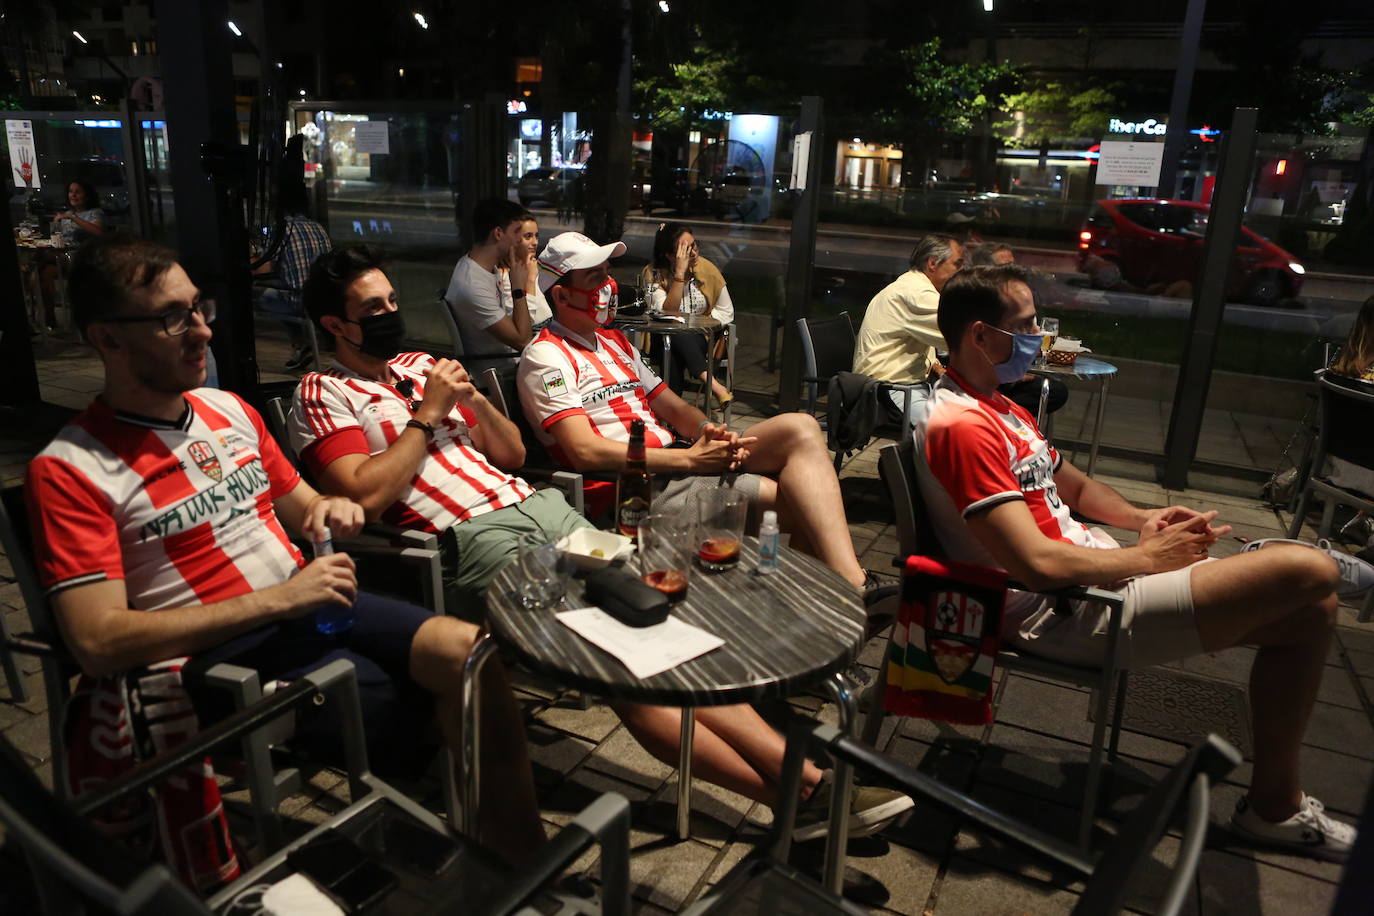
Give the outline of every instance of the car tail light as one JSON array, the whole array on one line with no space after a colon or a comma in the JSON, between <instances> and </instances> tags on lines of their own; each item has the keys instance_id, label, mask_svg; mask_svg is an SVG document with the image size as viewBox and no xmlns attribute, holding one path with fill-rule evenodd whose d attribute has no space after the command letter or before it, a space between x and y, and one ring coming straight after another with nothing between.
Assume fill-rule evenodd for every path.
<instances>
[{"instance_id":1,"label":"car tail light","mask_svg":"<svg viewBox=\"0 0 1374 916\"><path fill-rule=\"evenodd\" d=\"M1091 231L1084 230L1079 233L1079 249L1086 249L1090 247L1090 244L1093 238L1093 235Z\"/></svg>"}]
</instances>

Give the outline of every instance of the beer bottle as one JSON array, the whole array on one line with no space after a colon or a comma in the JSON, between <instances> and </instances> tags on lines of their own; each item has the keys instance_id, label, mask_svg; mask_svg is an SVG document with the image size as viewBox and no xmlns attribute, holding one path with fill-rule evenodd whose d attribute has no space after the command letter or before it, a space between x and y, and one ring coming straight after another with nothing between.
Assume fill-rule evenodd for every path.
<instances>
[{"instance_id":1,"label":"beer bottle","mask_svg":"<svg viewBox=\"0 0 1374 916\"><path fill-rule=\"evenodd\" d=\"M616 501L616 518L617 528L621 534L637 539L639 525L649 515L652 496L652 476L647 470L645 451L645 424L643 420L636 419L631 422L630 435L625 465L618 479Z\"/></svg>"}]
</instances>

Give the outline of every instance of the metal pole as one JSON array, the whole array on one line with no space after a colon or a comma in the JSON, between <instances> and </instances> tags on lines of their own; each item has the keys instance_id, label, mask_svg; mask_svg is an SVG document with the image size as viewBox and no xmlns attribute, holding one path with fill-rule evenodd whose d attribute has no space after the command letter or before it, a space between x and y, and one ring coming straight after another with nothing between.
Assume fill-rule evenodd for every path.
<instances>
[{"instance_id":1,"label":"metal pole","mask_svg":"<svg viewBox=\"0 0 1374 916\"><path fill-rule=\"evenodd\" d=\"M677 814L677 830L679 840L687 840L690 836L692 760L694 740L695 713L692 707L681 708Z\"/></svg>"},{"instance_id":2,"label":"metal pole","mask_svg":"<svg viewBox=\"0 0 1374 916\"><path fill-rule=\"evenodd\" d=\"M822 166L824 155L823 122L823 102L820 96L806 96L802 99L800 131L812 133L805 189L799 193L795 201L789 247L783 320L782 370L780 375L779 406L782 411L796 411L800 402L801 359L800 346L795 321L808 315L811 296Z\"/></svg>"},{"instance_id":3,"label":"metal pole","mask_svg":"<svg viewBox=\"0 0 1374 916\"><path fill-rule=\"evenodd\" d=\"M1225 302L1226 282L1240 230L1253 165L1256 134L1257 108L1237 108L1223 146L1219 172L1204 243L1202 271L1196 289L1166 443L1165 487L1180 490L1187 486L1187 472L1196 455Z\"/></svg>"},{"instance_id":4,"label":"metal pole","mask_svg":"<svg viewBox=\"0 0 1374 916\"><path fill-rule=\"evenodd\" d=\"M135 108L134 102L126 95L120 102L120 115L123 128L121 132L124 150L125 169L133 233L146 237L151 234L151 225L147 181L147 164L144 152L144 141L141 128L142 116Z\"/></svg>"},{"instance_id":5,"label":"metal pole","mask_svg":"<svg viewBox=\"0 0 1374 916\"><path fill-rule=\"evenodd\" d=\"M842 895L848 837L850 797L853 783L853 765L848 760L836 758L834 769L834 777L830 814L830 825L823 864L822 879L824 886L837 895ZM837 729L846 736L854 737L858 702L852 686L844 672L836 672L826 683L836 703L838 716Z\"/></svg>"},{"instance_id":6,"label":"metal pole","mask_svg":"<svg viewBox=\"0 0 1374 916\"><path fill-rule=\"evenodd\" d=\"M213 340L221 387L235 391L251 402L256 401L257 367L242 189L248 163L238 136L226 0L187 3L182 0L157 0L156 8L162 68L166 89L165 104L173 192L178 220L177 242L183 267L202 290L221 304Z\"/></svg>"},{"instance_id":7,"label":"metal pole","mask_svg":"<svg viewBox=\"0 0 1374 916\"><path fill-rule=\"evenodd\" d=\"M1160 197L1171 198L1175 195L1178 165L1185 139L1188 135L1187 118L1193 78L1197 60L1206 0L1189 0L1180 39L1179 57L1172 91L1161 171L1157 190Z\"/></svg>"},{"instance_id":8,"label":"metal pole","mask_svg":"<svg viewBox=\"0 0 1374 916\"><path fill-rule=\"evenodd\" d=\"M0 407L15 409L23 413L39 410L41 395L27 314L27 300L15 245L10 240L14 239L9 209L5 208L4 216L0 216L0 230L6 243L0 246L0 289L10 289L12 293L4 299L10 304L0 309ZM13 419L6 414L5 422L9 424ZM11 690L15 689L16 681L11 680Z\"/></svg>"},{"instance_id":9,"label":"metal pole","mask_svg":"<svg viewBox=\"0 0 1374 916\"><path fill-rule=\"evenodd\" d=\"M462 817L461 832L476 841L480 835L479 805L480 801L481 755L480 677L485 664L498 647L495 640L483 629L465 661L461 677L461 752L460 756L462 800Z\"/></svg>"}]
</instances>

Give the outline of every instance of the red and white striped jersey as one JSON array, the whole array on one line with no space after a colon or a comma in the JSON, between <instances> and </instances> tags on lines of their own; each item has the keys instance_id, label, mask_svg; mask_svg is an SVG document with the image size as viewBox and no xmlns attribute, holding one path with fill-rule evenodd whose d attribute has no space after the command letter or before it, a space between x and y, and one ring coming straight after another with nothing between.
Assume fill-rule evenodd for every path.
<instances>
[{"instance_id":1,"label":"red and white striped jersey","mask_svg":"<svg viewBox=\"0 0 1374 916\"><path fill-rule=\"evenodd\" d=\"M1008 500L1024 500L1044 536L1084 547L1107 548L1119 546L1102 532L1091 530L1073 518L1069 508L1059 497L1053 474L1062 460L1057 450L1044 439L1030 414L998 392L986 397L967 387L951 369L934 388L915 429L918 478L930 519L947 555L953 559L996 568L999 564L972 534L964 519Z\"/></svg>"},{"instance_id":2,"label":"red and white striped jersey","mask_svg":"<svg viewBox=\"0 0 1374 916\"><path fill-rule=\"evenodd\" d=\"M414 414L411 405L423 400L426 372L436 362L433 356L419 352L401 353L388 363L395 378L393 385L369 380L336 363L325 373L306 373L295 393L289 428L290 439L308 469L315 475L343 456L355 454L371 456L384 452L401 434ZM474 446L469 431L478 424L474 413L458 405L437 425L427 453L402 496L383 515L384 520L403 527L438 532L469 519L523 501L535 492L528 483L493 466ZM408 397L397 390L408 388Z\"/></svg>"},{"instance_id":3,"label":"red and white striped jersey","mask_svg":"<svg viewBox=\"0 0 1374 916\"><path fill-rule=\"evenodd\" d=\"M548 428L566 417L580 414L587 417L597 435L628 444L630 425L635 418L645 420L645 443L647 448L666 447L674 441L674 433L658 419L651 408L651 402L664 388L664 384L644 362L641 355L620 330L597 328L593 339L584 339L555 322L541 332L524 350L516 376L522 405L539 438L557 461L566 462Z\"/></svg>"},{"instance_id":4,"label":"red and white striped jersey","mask_svg":"<svg viewBox=\"0 0 1374 916\"><path fill-rule=\"evenodd\" d=\"M293 490L301 479L253 409L231 392L206 388L186 393L187 411L177 423L120 413L98 400L70 422L30 464L26 487L39 576L48 591L104 580L125 579L131 607L148 610L212 603L284 582L305 563L275 514L272 502Z\"/></svg>"}]
</instances>

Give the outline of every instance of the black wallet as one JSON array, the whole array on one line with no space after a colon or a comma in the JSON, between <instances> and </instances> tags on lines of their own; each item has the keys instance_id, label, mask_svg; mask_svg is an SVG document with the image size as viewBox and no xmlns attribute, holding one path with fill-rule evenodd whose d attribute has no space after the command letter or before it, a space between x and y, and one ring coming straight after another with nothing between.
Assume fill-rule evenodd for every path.
<instances>
[{"instance_id":1,"label":"black wallet","mask_svg":"<svg viewBox=\"0 0 1374 916\"><path fill-rule=\"evenodd\" d=\"M587 577L585 592L587 600L628 626L641 627L662 623L668 617L669 603L667 596L622 569L609 567L593 572Z\"/></svg>"}]
</instances>

